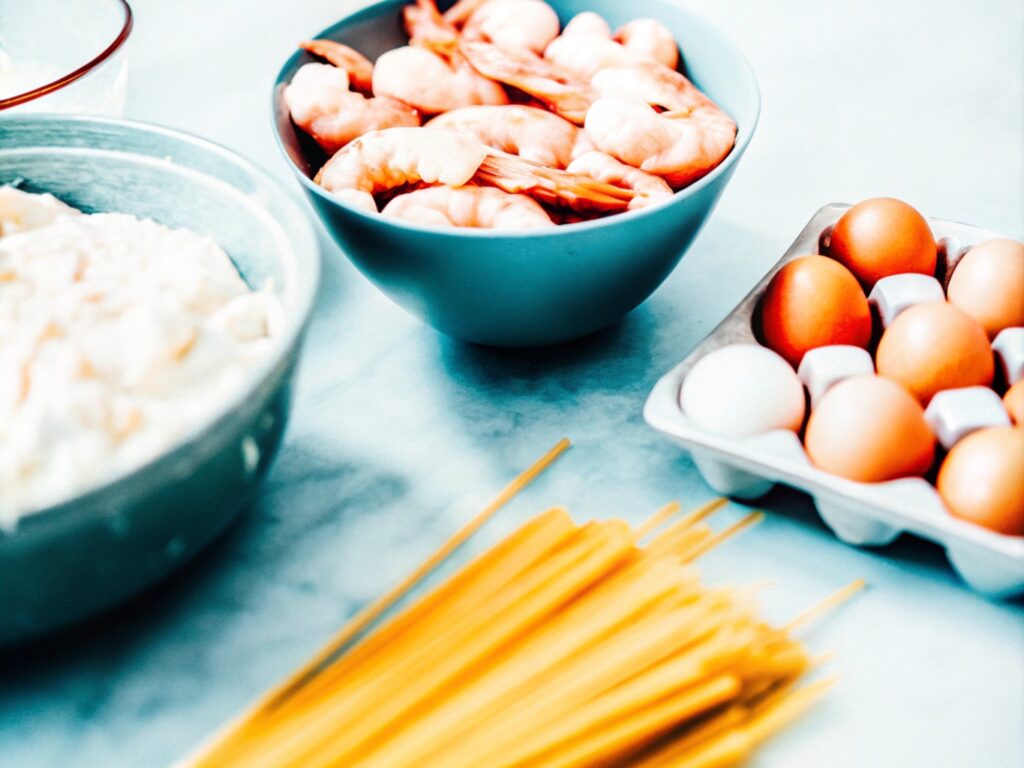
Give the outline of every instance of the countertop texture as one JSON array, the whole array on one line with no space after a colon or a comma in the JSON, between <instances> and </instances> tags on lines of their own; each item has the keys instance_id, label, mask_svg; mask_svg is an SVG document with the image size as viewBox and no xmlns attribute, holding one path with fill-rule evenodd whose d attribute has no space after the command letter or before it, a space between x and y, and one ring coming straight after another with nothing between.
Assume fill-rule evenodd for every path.
<instances>
[{"instance_id":1,"label":"countertop texture","mask_svg":"<svg viewBox=\"0 0 1024 768\"><path fill-rule=\"evenodd\" d=\"M860 3L705 1L687 3L727 28L750 58L763 89L762 123L719 208L678 269L652 298L622 323L582 342L546 351L504 352L455 344L407 316L371 287L324 238L324 285L305 353L291 427L258 501L222 539L179 573L122 608L0 661L0 767L167 766L319 646L357 607L395 582L511 478L564 434L576 441L571 453L487 528L484 541L548 505L565 504L580 518L620 515L636 521L669 499L694 505L713 497L687 458L643 423L640 408L652 384L691 349L757 281L821 204L884 195L904 198L929 215L965 221L1022 237L1024 227L1024 6L1012 0L979 3L876 0ZM838 684L819 708L764 748L754 765L900 768L1024 766L1024 609L1021 602L1000 605L978 597L957 581L938 548L907 537L882 550L859 550L841 544L822 526L806 497L778 490L765 500L766 521L708 557L704 567L710 582L771 582L762 597L767 613L782 620L859 576L871 587L807 636L812 648L835 650ZM131 45L127 117L162 123L218 141L261 163L297 190L273 141L269 116L270 84L295 43L333 22L351 3L335 0L254 3L241 0L133 0L137 21ZM733 504L719 522L734 520L744 509Z\"/></svg>"}]
</instances>

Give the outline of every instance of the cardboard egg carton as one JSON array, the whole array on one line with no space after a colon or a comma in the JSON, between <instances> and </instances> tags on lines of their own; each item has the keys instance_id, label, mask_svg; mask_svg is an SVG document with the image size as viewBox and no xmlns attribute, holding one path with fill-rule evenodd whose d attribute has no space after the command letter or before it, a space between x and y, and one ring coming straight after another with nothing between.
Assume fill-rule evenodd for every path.
<instances>
[{"instance_id":1,"label":"cardboard egg carton","mask_svg":"<svg viewBox=\"0 0 1024 768\"><path fill-rule=\"evenodd\" d=\"M812 466L797 435L784 429L746 437L723 436L698 427L683 412L678 402L681 385L688 372L701 357L718 348L733 343L758 343L753 322L759 302L774 274L788 262L802 255L826 252L831 229L849 205L831 204L820 209L777 263L736 308L683 361L659 380L644 406L645 421L689 451L707 484L725 496L749 500L763 495L779 482L810 494L822 519L842 541L852 544L878 546L889 544L905 531L943 545L954 568L972 588L988 595L1003 597L1024 593L1024 537L1005 536L950 516L933 486L922 478L907 478L881 483L864 483L848 480ZM928 219L939 244L939 261L936 278L945 286L957 262L972 245L1003 235L956 222Z\"/></svg>"}]
</instances>

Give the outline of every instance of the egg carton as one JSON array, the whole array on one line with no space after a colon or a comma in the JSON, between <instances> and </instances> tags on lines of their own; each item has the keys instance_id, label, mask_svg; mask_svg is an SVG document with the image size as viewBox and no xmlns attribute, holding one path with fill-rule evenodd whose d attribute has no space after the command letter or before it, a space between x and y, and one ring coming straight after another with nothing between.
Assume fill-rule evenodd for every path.
<instances>
[{"instance_id":1,"label":"egg carton","mask_svg":"<svg viewBox=\"0 0 1024 768\"><path fill-rule=\"evenodd\" d=\"M757 305L775 273L788 262L804 254L825 253L833 226L850 205L832 204L820 209L777 263L736 308L685 359L657 382L644 406L644 420L689 451L706 483L723 496L749 500L765 495L778 482L810 494L822 519L843 542L863 546L884 546L906 531L940 544L959 575L976 591L999 598L1024 593L1024 538L1002 535L950 516L934 487L922 478L907 478L881 483L864 483L847 480L812 466L797 435L782 429L748 437L722 436L699 427L684 414L679 404L680 385L693 365L707 353L731 343L761 343L755 336L753 321ZM1002 235L960 223L936 219L928 219L939 245L939 261L936 278L945 286L958 260L972 245Z\"/></svg>"}]
</instances>

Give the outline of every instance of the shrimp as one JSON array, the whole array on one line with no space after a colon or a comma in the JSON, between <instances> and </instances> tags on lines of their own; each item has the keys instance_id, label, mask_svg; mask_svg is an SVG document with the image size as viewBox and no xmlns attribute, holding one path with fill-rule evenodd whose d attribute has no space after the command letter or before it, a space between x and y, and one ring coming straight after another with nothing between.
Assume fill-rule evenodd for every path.
<instances>
[{"instance_id":1,"label":"shrimp","mask_svg":"<svg viewBox=\"0 0 1024 768\"><path fill-rule=\"evenodd\" d=\"M351 142L335 154L318 173L314 181L340 199L369 211L378 211L374 195L420 182L458 186L468 183L480 167L488 153L487 147L475 140L459 133L431 128L411 128L399 127L368 132Z\"/></svg>"},{"instance_id":2,"label":"shrimp","mask_svg":"<svg viewBox=\"0 0 1024 768\"><path fill-rule=\"evenodd\" d=\"M284 100L296 125L311 136L327 153L333 153L367 131L402 126L418 126L420 122L418 113L406 104L387 97L369 98L349 90L350 79L346 71L328 64L308 63L299 69L283 93Z\"/></svg>"},{"instance_id":3,"label":"shrimp","mask_svg":"<svg viewBox=\"0 0 1024 768\"><path fill-rule=\"evenodd\" d=\"M500 84L479 74L468 62L458 48L459 36L455 28L445 21L433 0L417 0L416 4L404 7L403 19L410 38L410 45L387 51L377 59L373 77L374 95L385 95L401 100L427 114L437 114L461 107L481 104L500 105L509 103L509 98Z\"/></svg>"},{"instance_id":4,"label":"shrimp","mask_svg":"<svg viewBox=\"0 0 1024 768\"><path fill-rule=\"evenodd\" d=\"M679 63L679 55L678 46L672 32L660 22L653 19L641 18L629 22L616 31L614 39L629 51L643 59L657 62L675 71Z\"/></svg>"},{"instance_id":5,"label":"shrimp","mask_svg":"<svg viewBox=\"0 0 1024 768\"><path fill-rule=\"evenodd\" d=\"M660 113L642 101L608 97L597 99L586 115L585 130L600 150L631 166L662 177L674 188L680 188L702 177L722 162L735 145L736 124L709 100L686 110Z\"/></svg>"},{"instance_id":6,"label":"shrimp","mask_svg":"<svg viewBox=\"0 0 1024 768\"><path fill-rule=\"evenodd\" d=\"M662 177L673 187L681 187L706 174L726 157L735 143L736 123L680 73L656 63L631 64L625 67L610 67L596 72L590 84L566 75L549 61L522 52L515 54L485 43L464 43L463 47L471 63L485 74L520 89L548 105L557 113L578 124L582 122L587 133L598 149L629 165ZM660 115L650 105L670 110ZM607 102L593 115L597 103Z\"/></svg>"},{"instance_id":7,"label":"shrimp","mask_svg":"<svg viewBox=\"0 0 1024 768\"><path fill-rule=\"evenodd\" d=\"M648 63L602 70L594 76L592 86L601 96L588 111L584 128L599 149L630 165L662 177L674 188L684 186L703 176L718 165L734 147L737 130L735 122L682 74L661 65ZM651 107L659 107L668 111L659 113Z\"/></svg>"},{"instance_id":8,"label":"shrimp","mask_svg":"<svg viewBox=\"0 0 1024 768\"><path fill-rule=\"evenodd\" d=\"M512 155L498 154L473 138L453 131L424 127L420 128L393 128L370 132L358 138L337 152L318 173L314 181L340 199L365 210L377 212L376 195L418 184L460 187L471 182L496 187L512 194L527 193L538 200L554 205L583 210L621 211L626 209L637 193L585 177L549 168Z\"/></svg>"},{"instance_id":9,"label":"shrimp","mask_svg":"<svg viewBox=\"0 0 1024 768\"><path fill-rule=\"evenodd\" d=\"M445 57L425 47L406 46L391 50L381 55L377 60L373 76L373 91L376 96L387 96L401 101L426 114L437 114L460 107L484 104L500 105L509 103L508 97L501 85L480 75L472 68L453 56Z\"/></svg>"},{"instance_id":10,"label":"shrimp","mask_svg":"<svg viewBox=\"0 0 1024 768\"><path fill-rule=\"evenodd\" d=\"M648 104L668 110L684 110L700 106L713 105L712 101L682 74L655 63L642 63L619 67L609 67L596 73L591 82L592 89L604 97L626 98L643 101Z\"/></svg>"},{"instance_id":11,"label":"shrimp","mask_svg":"<svg viewBox=\"0 0 1024 768\"><path fill-rule=\"evenodd\" d=\"M624 163L606 153L594 150L581 154L570 163L566 170L570 173L580 174L604 182L636 191L637 195L629 204L629 209L634 210L655 203L672 195L672 189L664 179Z\"/></svg>"},{"instance_id":12,"label":"shrimp","mask_svg":"<svg viewBox=\"0 0 1024 768\"><path fill-rule=\"evenodd\" d=\"M511 194L493 187L466 186L462 187L434 186L395 196L382 210L382 215L423 224L454 227L508 230L523 230L553 227L554 223L544 210L533 198L519 194Z\"/></svg>"},{"instance_id":13,"label":"shrimp","mask_svg":"<svg viewBox=\"0 0 1024 768\"><path fill-rule=\"evenodd\" d=\"M336 41L325 39L317 39L299 43L299 47L317 56L326 60L331 64L346 71L349 77L351 85L358 91L368 94L372 92L373 63L356 50Z\"/></svg>"},{"instance_id":14,"label":"shrimp","mask_svg":"<svg viewBox=\"0 0 1024 768\"><path fill-rule=\"evenodd\" d=\"M644 60L639 54L611 39L595 34L563 34L552 41L543 52L544 58L580 80L588 81L600 70L609 67L638 63Z\"/></svg>"},{"instance_id":15,"label":"shrimp","mask_svg":"<svg viewBox=\"0 0 1024 768\"><path fill-rule=\"evenodd\" d=\"M558 115L534 107L518 105L501 106L475 106L456 109L436 117L427 123L427 127L452 130L472 136L483 143L498 150L511 153L546 166L564 169L574 156L593 148L593 144L581 129Z\"/></svg>"},{"instance_id":16,"label":"shrimp","mask_svg":"<svg viewBox=\"0 0 1024 768\"><path fill-rule=\"evenodd\" d=\"M566 25L562 32L562 36L583 35L593 35L608 39L612 39L612 32L606 20L598 14L590 11L585 11L575 15Z\"/></svg>"},{"instance_id":17,"label":"shrimp","mask_svg":"<svg viewBox=\"0 0 1024 768\"><path fill-rule=\"evenodd\" d=\"M679 61L678 48L673 35L663 24L652 19L637 19L626 24L612 37L604 20L595 14L579 14L570 23L559 37L554 39L544 51L544 57L580 79L589 80L602 69L648 62L662 65L674 71Z\"/></svg>"},{"instance_id":18,"label":"shrimp","mask_svg":"<svg viewBox=\"0 0 1024 768\"><path fill-rule=\"evenodd\" d=\"M522 158L509 155L488 155L474 176L475 182L491 185L513 194L526 193L540 201L553 206L569 208L578 212L598 211L607 213L625 211L637 195L635 191L592 179L586 176L545 167Z\"/></svg>"},{"instance_id":19,"label":"shrimp","mask_svg":"<svg viewBox=\"0 0 1024 768\"><path fill-rule=\"evenodd\" d=\"M488 41L509 49L525 49L539 54L559 33L560 26L557 14L544 0L459 0L444 15L444 19L460 30L463 39Z\"/></svg>"},{"instance_id":20,"label":"shrimp","mask_svg":"<svg viewBox=\"0 0 1024 768\"><path fill-rule=\"evenodd\" d=\"M489 43L479 42L461 42L460 49L475 70L486 77L521 90L544 104L559 115L578 125L582 124L588 110L596 95L587 83L562 70L550 62L527 51L511 51Z\"/></svg>"}]
</instances>

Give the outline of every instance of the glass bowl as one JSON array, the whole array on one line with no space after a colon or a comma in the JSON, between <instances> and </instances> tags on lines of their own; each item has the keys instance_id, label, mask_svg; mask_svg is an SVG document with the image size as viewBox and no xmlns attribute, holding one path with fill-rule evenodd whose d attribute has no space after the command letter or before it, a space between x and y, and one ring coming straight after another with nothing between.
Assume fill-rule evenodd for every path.
<instances>
[{"instance_id":1,"label":"glass bowl","mask_svg":"<svg viewBox=\"0 0 1024 768\"><path fill-rule=\"evenodd\" d=\"M129 36L133 22L131 9L126 0L0 0L0 115L15 112L74 112L118 116L123 112L126 92L127 62L124 43Z\"/></svg>"}]
</instances>

